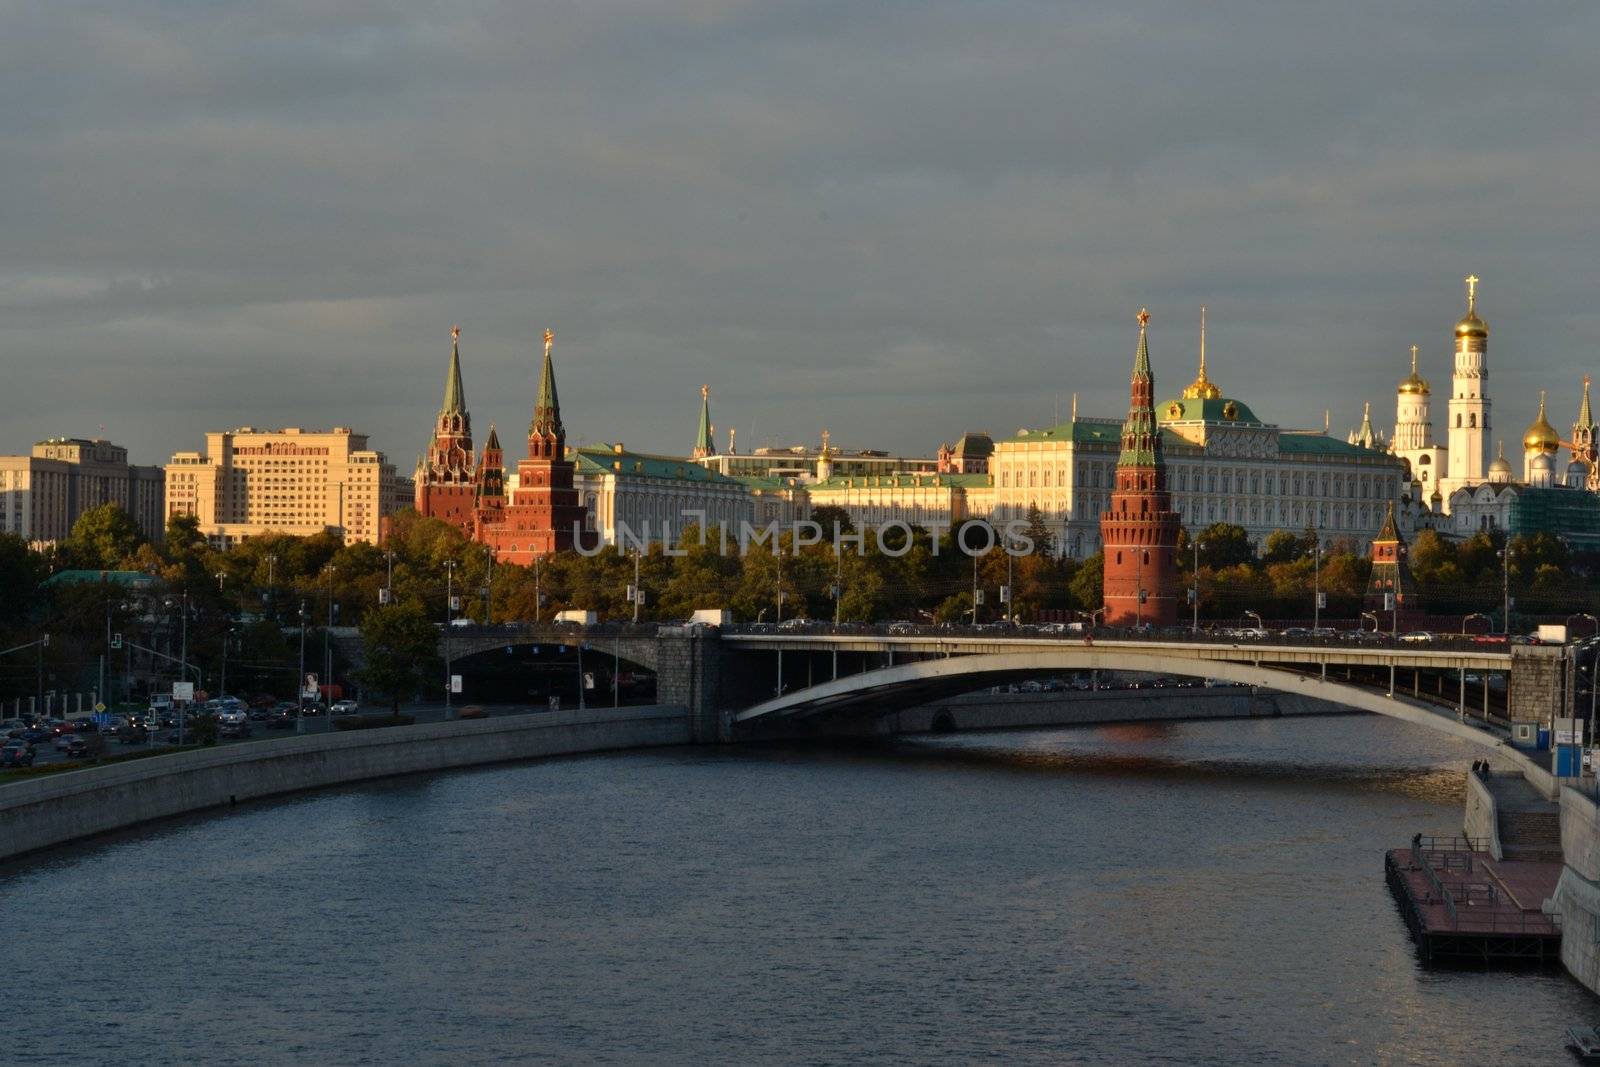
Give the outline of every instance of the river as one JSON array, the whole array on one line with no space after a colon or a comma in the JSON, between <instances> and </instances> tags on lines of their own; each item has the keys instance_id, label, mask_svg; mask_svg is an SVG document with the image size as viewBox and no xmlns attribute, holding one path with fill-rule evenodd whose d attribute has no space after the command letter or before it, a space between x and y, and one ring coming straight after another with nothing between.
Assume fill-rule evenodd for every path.
<instances>
[{"instance_id":1,"label":"river","mask_svg":"<svg viewBox=\"0 0 1600 1067\"><path fill-rule=\"evenodd\" d=\"M1457 742L1374 716L969 733L860 746L679 749L550 760L326 790L107 837L12 864L0 878L7 922L0 955L9 1008L1 1061L16 1063L394 1064L629 1063L1535 1064L1566 1061L1559 1042L1566 1024L1600 1021L1597 1002L1559 971L1432 970L1420 966L1382 876L1382 853L1418 832L1459 833L1461 771L1477 753Z\"/></svg>"}]
</instances>

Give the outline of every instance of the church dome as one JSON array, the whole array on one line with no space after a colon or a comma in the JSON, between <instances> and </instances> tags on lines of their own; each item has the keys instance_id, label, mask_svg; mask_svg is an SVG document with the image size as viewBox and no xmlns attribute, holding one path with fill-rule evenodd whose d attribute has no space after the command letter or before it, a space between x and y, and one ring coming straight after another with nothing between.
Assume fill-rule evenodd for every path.
<instances>
[{"instance_id":1,"label":"church dome","mask_svg":"<svg viewBox=\"0 0 1600 1067\"><path fill-rule=\"evenodd\" d=\"M1411 365L1409 375L1399 383L1398 392L1403 395L1427 395L1431 392L1428 382L1418 374L1417 359L1418 347L1414 344L1411 348Z\"/></svg>"},{"instance_id":2,"label":"church dome","mask_svg":"<svg viewBox=\"0 0 1600 1067\"><path fill-rule=\"evenodd\" d=\"M1505 484L1510 482L1513 473L1511 465L1504 457L1502 443L1500 451L1495 460L1491 461L1487 473L1488 482L1495 484Z\"/></svg>"},{"instance_id":3,"label":"church dome","mask_svg":"<svg viewBox=\"0 0 1600 1067\"><path fill-rule=\"evenodd\" d=\"M1545 394L1542 390L1539 411L1535 420L1528 428L1523 438L1524 451L1536 451L1542 454L1552 454L1559 450L1560 444L1559 434L1546 418Z\"/></svg>"}]
</instances>

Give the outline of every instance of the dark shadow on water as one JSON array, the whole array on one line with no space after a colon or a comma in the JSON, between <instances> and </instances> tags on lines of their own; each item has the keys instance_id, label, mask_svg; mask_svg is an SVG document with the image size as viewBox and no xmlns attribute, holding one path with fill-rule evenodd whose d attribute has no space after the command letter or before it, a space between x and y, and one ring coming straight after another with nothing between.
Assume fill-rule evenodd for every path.
<instances>
[{"instance_id":1,"label":"dark shadow on water","mask_svg":"<svg viewBox=\"0 0 1600 1067\"><path fill-rule=\"evenodd\" d=\"M765 757L781 761L819 758L869 762L913 768L1115 779L1141 779L1164 784L1248 786L1391 794L1432 802L1455 804L1464 802L1466 760L1459 765L1379 764L1364 765L1299 759L1197 758L1093 749L1049 750L971 739L952 741L951 734L934 738L873 738L761 743L727 754L733 758ZM1170 724L1138 723L1094 728L1090 744L1155 744L1170 733Z\"/></svg>"}]
</instances>

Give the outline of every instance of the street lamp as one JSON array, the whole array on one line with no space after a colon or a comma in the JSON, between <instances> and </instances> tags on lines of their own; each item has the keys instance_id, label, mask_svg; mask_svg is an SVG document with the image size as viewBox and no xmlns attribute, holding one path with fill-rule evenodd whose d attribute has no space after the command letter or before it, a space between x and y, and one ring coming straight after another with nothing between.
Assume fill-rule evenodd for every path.
<instances>
[{"instance_id":1,"label":"street lamp","mask_svg":"<svg viewBox=\"0 0 1600 1067\"><path fill-rule=\"evenodd\" d=\"M1512 552L1509 538L1505 546L1498 554L1502 561L1503 566L1502 585L1503 613L1503 631L1509 639L1510 623L1509 570L1509 566Z\"/></svg>"},{"instance_id":2,"label":"street lamp","mask_svg":"<svg viewBox=\"0 0 1600 1067\"><path fill-rule=\"evenodd\" d=\"M296 681L297 701L296 734L304 733L305 658L306 618L307 620L306 602L302 599L299 609L300 635L299 650L299 666Z\"/></svg>"},{"instance_id":3,"label":"street lamp","mask_svg":"<svg viewBox=\"0 0 1600 1067\"><path fill-rule=\"evenodd\" d=\"M1314 600L1313 635L1317 636L1320 629L1320 612L1322 605L1322 594L1320 590L1320 535L1313 541L1314 579Z\"/></svg>"},{"instance_id":4,"label":"street lamp","mask_svg":"<svg viewBox=\"0 0 1600 1067\"><path fill-rule=\"evenodd\" d=\"M1200 597L1199 581L1200 573L1200 563L1199 558L1202 535L1197 535L1192 542L1194 558L1193 569L1193 583L1191 591L1192 601L1192 632L1198 634L1198 612ZM1198 512L1198 503L1196 507Z\"/></svg>"},{"instance_id":5,"label":"street lamp","mask_svg":"<svg viewBox=\"0 0 1600 1067\"><path fill-rule=\"evenodd\" d=\"M1256 621L1256 626L1257 630L1265 631L1261 616L1257 612L1250 610L1246 610L1242 613L1248 617L1253 617Z\"/></svg>"},{"instance_id":6,"label":"street lamp","mask_svg":"<svg viewBox=\"0 0 1600 1067\"><path fill-rule=\"evenodd\" d=\"M325 568L328 577L327 594L327 620L324 632L324 674L320 684L328 688L324 691L331 697L331 690L333 673L331 666L331 630L334 620L334 579L337 568L330 562ZM331 731L331 701L329 701L329 728Z\"/></svg>"},{"instance_id":7,"label":"street lamp","mask_svg":"<svg viewBox=\"0 0 1600 1067\"><path fill-rule=\"evenodd\" d=\"M454 560L446 559L443 564L447 573L447 592L444 630L446 719L452 716L452 701L453 679L451 668L451 632L452 616L455 604L453 592L453 574L456 564Z\"/></svg>"},{"instance_id":8,"label":"street lamp","mask_svg":"<svg viewBox=\"0 0 1600 1067\"><path fill-rule=\"evenodd\" d=\"M1593 628L1592 635L1600 636L1600 621L1592 614L1584 612L1572 613L1567 617L1566 622L1569 626L1572 618L1584 618L1590 621Z\"/></svg>"},{"instance_id":9,"label":"street lamp","mask_svg":"<svg viewBox=\"0 0 1600 1067\"><path fill-rule=\"evenodd\" d=\"M1377 613L1373 612L1361 611L1360 615L1363 622L1367 619L1371 619L1373 623L1373 633L1378 633L1380 629L1380 625ZM1360 629L1364 630L1364 626Z\"/></svg>"}]
</instances>

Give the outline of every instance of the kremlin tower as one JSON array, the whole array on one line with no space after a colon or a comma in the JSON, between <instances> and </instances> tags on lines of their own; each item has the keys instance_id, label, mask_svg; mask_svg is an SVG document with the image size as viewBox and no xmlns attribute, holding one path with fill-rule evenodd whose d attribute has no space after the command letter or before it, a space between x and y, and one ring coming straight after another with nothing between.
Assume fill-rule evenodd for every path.
<instances>
[{"instance_id":1,"label":"kremlin tower","mask_svg":"<svg viewBox=\"0 0 1600 1067\"><path fill-rule=\"evenodd\" d=\"M1586 374L1583 379L1583 393L1579 415L1572 428L1572 435L1570 443L1572 464L1582 464L1584 477L1583 487L1593 491L1600 490L1600 471L1597 467L1597 448L1600 444L1596 434L1600 432L1592 415L1590 400L1590 379Z\"/></svg>"},{"instance_id":2,"label":"kremlin tower","mask_svg":"<svg viewBox=\"0 0 1600 1067\"><path fill-rule=\"evenodd\" d=\"M689 457L697 461L715 455L715 445L712 425L709 412L709 385L703 384L701 388L702 403L695 443Z\"/></svg>"},{"instance_id":3,"label":"kremlin tower","mask_svg":"<svg viewBox=\"0 0 1600 1067\"><path fill-rule=\"evenodd\" d=\"M420 457L415 472L414 505L421 515L451 523L470 538L474 534L475 480L473 447L469 415L465 406L459 355L459 327L452 327L452 348L442 404L437 417L433 438L425 457Z\"/></svg>"},{"instance_id":4,"label":"kremlin tower","mask_svg":"<svg viewBox=\"0 0 1600 1067\"><path fill-rule=\"evenodd\" d=\"M527 457L517 464L518 483L503 511L503 521L481 526L478 539L491 547L500 562L531 564L537 557L575 547L591 547L597 540L596 532L586 529L586 511L574 486L575 464L566 456L565 437L553 371L553 332L546 329L540 385L527 440Z\"/></svg>"},{"instance_id":5,"label":"kremlin tower","mask_svg":"<svg viewBox=\"0 0 1600 1067\"><path fill-rule=\"evenodd\" d=\"M1130 387L1130 409L1121 433L1121 447L1110 505L1100 518L1104 562L1103 587L1106 626L1125 626L1142 624L1169 625L1176 623L1178 586L1176 548L1180 522L1166 487L1161 440L1153 405L1153 379L1147 345L1148 312L1142 308L1138 316L1140 332Z\"/></svg>"},{"instance_id":6,"label":"kremlin tower","mask_svg":"<svg viewBox=\"0 0 1600 1067\"><path fill-rule=\"evenodd\" d=\"M1439 479L1447 474L1448 451L1434 442L1430 409L1430 385L1418 372L1418 347L1412 344L1410 372L1398 385L1395 429L1390 442L1390 450L1410 466L1410 481L1420 488L1418 499L1427 500L1438 486Z\"/></svg>"}]
</instances>

